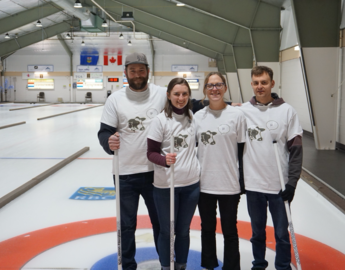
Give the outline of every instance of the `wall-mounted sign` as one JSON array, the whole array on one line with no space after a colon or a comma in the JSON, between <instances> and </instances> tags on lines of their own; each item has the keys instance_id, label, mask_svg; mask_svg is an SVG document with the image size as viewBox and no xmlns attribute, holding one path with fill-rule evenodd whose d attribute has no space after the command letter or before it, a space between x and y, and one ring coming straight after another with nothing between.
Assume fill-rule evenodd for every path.
<instances>
[{"instance_id":1,"label":"wall-mounted sign","mask_svg":"<svg viewBox=\"0 0 345 270\"><path fill-rule=\"evenodd\" d=\"M189 85L191 90L198 90L200 85L199 83L199 79L186 79L186 81L187 81Z\"/></svg>"},{"instance_id":2,"label":"wall-mounted sign","mask_svg":"<svg viewBox=\"0 0 345 270\"><path fill-rule=\"evenodd\" d=\"M112 77L108 77L108 82L119 82L119 78Z\"/></svg>"},{"instance_id":3,"label":"wall-mounted sign","mask_svg":"<svg viewBox=\"0 0 345 270\"><path fill-rule=\"evenodd\" d=\"M86 73L74 73L74 79L86 79Z\"/></svg>"},{"instance_id":4,"label":"wall-mounted sign","mask_svg":"<svg viewBox=\"0 0 345 270\"><path fill-rule=\"evenodd\" d=\"M52 65L28 65L27 67L27 71L32 72L53 72L54 70L54 66Z\"/></svg>"},{"instance_id":5,"label":"wall-mounted sign","mask_svg":"<svg viewBox=\"0 0 345 270\"><path fill-rule=\"evenodd\" d=\"M76 71L79 72L103 72L103 66L98 66L100 65L94 66L87 66L77 65Z\"/></svg>"},{"instance_id":6,"label":"wall-mounted sign","mask_svg":"<svg viewBox=\"0 0 345 270\"><path fill-rule=\"evenodd\" d=\"M90 77L88 78L95 79L103 79L103 73L90 73Z\"/></svg>"},{"instance_id":7,"label":"wall-mounted sign","mask_svg":"<svg viewBox=\"0 0 345 270\"><path fill-rule=\"evenodd\" d=\"M103 89L103 79L84 79L82 80L77 80L77 89L81 90L82 89Z\"/></svg>"},{"instance_id":8,"label":"wall-mounted sign","mask_svg":"<svg viewBox=\"0 0 345 270\"><path fill-rule=\"evenodd\" d=\"M198 65L172 65L172 72L197 72L198 70Z\"/></svg>"},{"instance_id":9,"label":"wall-mounted sign","mask_svg":"<svg viewBox=\"0 0 345 270\"><path fill-rule=\"evenodd\" d=\"M54 79L28 79L28 83L27 86L29 90L48 89L54 89Z\"/></svg>"}]
</instances>

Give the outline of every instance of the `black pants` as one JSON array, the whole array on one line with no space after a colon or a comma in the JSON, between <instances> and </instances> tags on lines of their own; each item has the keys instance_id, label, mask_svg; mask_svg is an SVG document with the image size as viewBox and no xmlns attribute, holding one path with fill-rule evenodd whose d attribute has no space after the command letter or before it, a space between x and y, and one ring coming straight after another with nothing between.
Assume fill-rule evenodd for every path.
<instances>
[{"instance_id":1,"label":"black pants","mask_svg":"<svg viewBox=\"0 0 345 270\"><path fill-rule=\"evenodd\" d=\"M216 218L217 213L216 210L218 201L219 207L221 224L224 240L224 257L223 270L240 270L240 265L239 242L237 228L237 211L240 198L240 194L232 195L217 195L204 193L200 193L198 206L201 219L202 258L201 262L201 266L207 268L216 268L218 265L218 261L216 253L216 240L215 235L217 219Z\"/></svg>"}]
</instances>

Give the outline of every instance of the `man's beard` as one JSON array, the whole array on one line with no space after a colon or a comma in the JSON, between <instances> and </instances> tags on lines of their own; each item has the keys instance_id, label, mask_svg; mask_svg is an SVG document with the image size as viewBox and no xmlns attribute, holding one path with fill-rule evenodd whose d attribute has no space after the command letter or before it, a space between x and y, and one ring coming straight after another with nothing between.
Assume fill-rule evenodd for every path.
<instances>
[{"instance_id":1,"label":"man's beard","mask_svg":"<svg viewBox=\"0 0 345 270\"><path fill-rule=\"evenodd\" d=\"M147 84L149 75L148 77L148 75L145 77L133 78L131 79L127 78L128 80L129 87L134 90L142 90Z\"/></svg>"}]
</instances>

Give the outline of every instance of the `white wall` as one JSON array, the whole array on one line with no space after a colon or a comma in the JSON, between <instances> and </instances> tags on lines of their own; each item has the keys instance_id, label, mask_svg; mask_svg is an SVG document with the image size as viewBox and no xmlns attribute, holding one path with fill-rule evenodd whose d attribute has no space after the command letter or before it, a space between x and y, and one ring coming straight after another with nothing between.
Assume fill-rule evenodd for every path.
<instances>
[{"instance_id":1,"label":"white wall","mask_svg":"<svg viewBox=\"0 0 345 270\"><path fill-rule=\"evenodd\" d=\"M293 59L288 61L282 62L282 77L281 81L282 83L281 94L282 98L296 110L301 124L302 128L307 131L312 132L311 124L310 119L307 101L302 72L300 61L299 57L298 59Z\"/></svg>"},{"instance_id":2,"label":"white wall","mask_svg":"<svg viewBox=\"0 0 345 270\"><path fill-rule=\"evenodd\" d=\"M284 50L295 46L298 45L298 40L297 38L295 24L292 10L291 5L290 7L285 9L286 10L281 11L281 25L283 29L281 36L281 43L280 50Z\"/></svg>"},{"instance_id":3,"label":"white wall","mask_svg":"<svg viewBox=\"0 0 345 270\"><path fill-rule=\"evenodd\" d=\"M25 102L36 102L38 93L42 91L46 94L46 102L57 102L58 98L62 98L64 102L85 102L85 96L86 92L92 92L93 102L98 102L103 103L106 99L108 90L113 92L122 88L123 83L122 81L123 77L118 75L113 75L119 78L119 83L107 83L108 76L104 76L104 88L101 90L88 90L70 89L70 76L50 76L46 76L55 80L55 90L27 90L27 80L19 76L6 77L11 81L16 80L16 91L15 96L13 90L8 91L7 97L8 101ZM54 72L70 72L70 58L66 55L50 55L42 57L24 55L13 55L6 59L6 72L18 72L23 73L27 72L27 65L54 65ZM212 67L208 67L208 57L192 54L194 55L171 55L157 56L155 59L155 72L171 72L171 65L176 64L186 65L189 64L198 65L198 73L217 71L217 68ZM103 55L99 55L98 65L102 65L104 73L115 72L118 74L123 72L123 66L126 55L123 56L122 65L118 65L116 61L113 65L109 62L108 66L103 66L103 59ZM155 84L164 86L168 84L170 80L174 78L173 76L155 76ZM200 89L192 91L192 97L198 99L203 97L202 89L204 84L204 80L200 78ZM80 63L80 55L73 54L73 71L75 72L77 67ZM147 58L152 68L152 56L147 53ZM116 58L116 54L110 56ZM73 78L72 82L77 82Z\"/></svg>"},{"instance_id":4,"label":"white wall","mask_svg":"<svg viewBox=\"0 0 345 270\"><path fill-rule=\"evenodd\" d=\"M342 84L340 87L341 92L340 97L340 117L339 121L340 125L338 130L339 130L339 142L344 145L345 145L345 48L341 48L342 52L342 75L340 78L340 84Z\"/></svg>"}]
</instances>

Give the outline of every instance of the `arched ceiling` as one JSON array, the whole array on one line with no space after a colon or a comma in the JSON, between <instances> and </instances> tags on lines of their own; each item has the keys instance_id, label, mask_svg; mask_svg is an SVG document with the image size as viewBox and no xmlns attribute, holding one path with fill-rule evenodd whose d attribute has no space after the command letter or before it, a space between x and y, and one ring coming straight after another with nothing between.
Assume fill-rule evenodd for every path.
<instances>
[{"instance_id":1,"label":"arched ceiling","mask_svg":"<svg viewBox=\"0 0 345 270\"><path fill-rule=\"evenodd\" d=\"M217 60L218 69L222 72L233 72L240 68L251 68L254 61L265 62L279 62L280 28L280 14L282 6L290 4L288 0L180 0L186 6L178 7L175 0L81 0L84 9L73 9L74 0L0 0L0 58L15 52L19 54L42 54L42 48L52 54L59 54L65 52L56 35L60 35L72 53L78 53L84 48L80 46L82 39L88 47L96 48L100 53L111 51L124 53L127 49L127 43L130 39L134 46L138 46L138 51L143 47L149 47L149 36L151 36L156 53L169 54L175 54L176 49L180 54L195 53L204 55ZM132 12L134 20L130 23L121 18L123 12ZM105 13L109 14L116 22L107 17L110 28L101 27ZM73 40L65 40L68 32L73 35ZM40 18L43 28L36 27L36 22ZM119 39L120 32L125 36L124 40ZM6 32L10 35L11 39L5 39Z\"/></svg>"}]
</instances>

